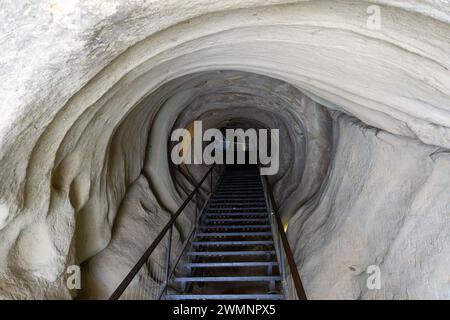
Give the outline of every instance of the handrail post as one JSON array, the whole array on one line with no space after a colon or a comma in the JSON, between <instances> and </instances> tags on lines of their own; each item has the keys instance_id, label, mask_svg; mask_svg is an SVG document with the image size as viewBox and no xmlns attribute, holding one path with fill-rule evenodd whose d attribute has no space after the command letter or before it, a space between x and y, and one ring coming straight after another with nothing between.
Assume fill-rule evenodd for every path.
<instances>
[{"instance_id":1,"label":"handrail post","mask_svg":"<svg viewBox=\"0 0 450 320\"><path fill-rule=\"evenodd\" d=\"M167 244L165 261L164 272L164 280L165 286L167 286L169 282L170 266L171 250L172 240L173 230L173 226L171 226L168 233L168 237Z\"/></svg>"},{"instance_id":2,"label":"handrail post","mask_svg":"<svg viewBox=\"0 0 450 320\"><path fill-rule=\"evenodd\" d=\"M199 195L200 194L196 193L195 198L195 217L194 221L195 223L197 222L199 207Z\"/></svg>"},{"instance_id":3,"label":"handrail post","mask_svg":"<svg viewBox=\"0 0 450 320\"><path fill-rule=\"evenodd\" d=\"M286 279L285 261L284 255L280 254L280 268L281 274L283 279ZM278 231L278 249L280 253L283 252L283 247L282 242L281 235Z\"/></svg>"},{"instance_id":4,"label":"handrail post","mask_svg":"<svg viewBox=\"0 0 450 320\"><path fill-rule=\"evenodd\" d=\"M212 195L213 191L213 171L215 170L211 170L210 175L210 192Z\"/></svg>"}]
</instances>

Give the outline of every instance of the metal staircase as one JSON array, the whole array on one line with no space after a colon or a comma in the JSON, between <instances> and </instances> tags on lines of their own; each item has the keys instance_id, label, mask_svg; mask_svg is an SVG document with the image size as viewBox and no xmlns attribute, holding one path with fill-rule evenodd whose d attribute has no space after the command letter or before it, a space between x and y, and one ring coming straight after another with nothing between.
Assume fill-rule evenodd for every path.
<instances>
[{"instance_id":1,"label":"metal staircase","mask_svg":"<svg viewBox=\"0 0 450 320\"><path fill-rule=\"evenodd\" d=\"M267 181L260 176L258 167L254 165L227 165L224 170L218 169L216 165L212 165L190 193L183 203L167 222L160 232L110 296L110 300L124 299L211 300L241 299L254 300L307 299L270 185ZM181 243L173 244L174 231L181 216L190 211L184 209L195 200L195 217L188 217L194 222ZM140 280L146 278L138 276L145 264L150 271L153 264L157 267L153 271L155 277L148 286L140 284ZM208 199L206 203L199 197L204 184L209 176L210 180Z\"/></svg>"},{"instance_id":2,"label":"metal staircase","mask_svg":"<svg viewBox=\"0 0 450 320\"><path fill-rule=\"evenodd\" d=\"M227 166L222 178L204 210L193 241L184 254L184 263L181 269L184 275L172 278L174 288L178 285L183 294L166 294L165 299L256 299L273 300L284 299L282 292L281 278L264 190L258 168L254 166Z\"/></svg>"}]
</instances>

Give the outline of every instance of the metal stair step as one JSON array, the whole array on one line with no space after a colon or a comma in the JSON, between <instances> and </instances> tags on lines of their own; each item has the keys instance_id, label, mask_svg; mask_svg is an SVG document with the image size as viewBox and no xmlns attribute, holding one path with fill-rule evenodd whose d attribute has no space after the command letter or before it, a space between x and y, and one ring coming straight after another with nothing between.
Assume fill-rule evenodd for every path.
<instances>
[{"instance_id":1,"label":"metal stair step","mask_svg":"<svg viewBox=\"0 0 450 320\"><path fill-rule=\"evenodd\" d=\"M235 196L237 197L219 197L211 199L212 202L225 202L225 204L229 203L238 202L242 203L243 202L257 201L261 202L264 201L265 203L265 198L261 197L248 197L248 198L240 196Z\"/></svg>"},{"instance_id":2,"label":"metal stair step","mask_svg":"<svg viewBox=\"0 0 450 320\"><path fill-rule=\"evenodd\" d=\"M264 206L262 205L258 207L246 207L245 205L227 204L216 205L210 204L207 209L207 211L213 210L217 211L218 210L251 210L255 208L257 208L257 210L260 210L267 209L265 205Z\"/></svg>"},{"instance_id":3,"label":"metal stair step","mask_svg":"<svg viewBox=\"0 0 450 320\"><path fill-rule=\"evenodd\" d=\"M265 212L218 212L216 213L207 213L204 215L208 218L214 217L218 218L233 217L267 217L269 213Z\"/></svg>"},{"instance_id":4,"label":"metal stair step","mask_svg":"<svg viewBox=\"0 0 450 320\"><path fill-rule=\"evenodd\" d=\"M261 267L276 266L279 264L278 263L274 261L262 262L256 262L250 261L252 262L216 262L194 263L188 263L184 265L185 267L192 268L210 268L231 267Z\"/></svg>"},{"instance_id":5,"label":"metal stair step","mask_svg":"<svg viewBox=\"0 0 450 320\"><path fill-rule=\"evenodd\" d=\"M256 205L260 204L261 205L265 205L266 203L265 199L263 198L251 198L247 199L243 198L216 198L209 201L210 205L248 205Z\"/></svg>"},{"instance_id":6,"label":"metal stair step","mask_svg":"<svg viewBox=\"0 0 450 320\"><path fill-rule=\"evenodd\" d=\"M233 180L240 181L246 180L259 181L259 174L257 173L253 173L255 174L247 175L244 174L240 175L225 175L222 181L222 182L227 181Z\"/></svg>"},{"instance_id":7,"label":"metal stair step","mask_svg":"<svg viewBox=\"0 0 450 320\"><path fill-rule=\"evenodd\" d=\"M262 189L262 185L261 184L251 183L243 183L237 184L239 183L235 183L231 184L222 184L217 187L220 188L240 188L238 189L247 188Z\"/></svg>"},{"instance_id":8,"label":"metal stair step","mask_svg":"<svg viewBox=\"0 0 450 320\"><path fill-rule=\"evenodd\" d=\"M253 195L239 194L231 196L226 194L215 194L212 198L212 200L222 200L226 199L235 200L265 200L264 195Z\"/></svg>"},{"instance_id":9,"label":"metal stair step","mask_svg":"<svg viewBox=\"0 0 450 320\"><path fill-rule=\"evenodd\" d=\"M216 191L219 192L248 192L259 193L263 193L263 189L258 187L257 188L253 187L250 187L245 186L241 187L217 187Z\"/></svg>"},{"instance_id":10,"label":"metal stair step","mask_svg":"<svg viewBox=\"0 0 450 320\"><path fill-rule=\"evenodd\" d=\"M271 240L266 240L268 241L195 241L191 244L194 246L243 246L262 245L272 245L275 243Z\"/></svg>"},{"instance_id":11,"label":"metal stair step","mask_svg":"<svg viewBox=\"0 0 450 320\"><path fill-rule=\"evenodd\" d=\"M264 194L259 194L261 195L254 195L239 197L234 196L232 197L228 197L228 200L245 202L252 201L263 201L265 202L266 198L265 200ZM226 197L220 194L216 194L212 196L210 200L213 201L223 201L226 199L221 199Z\"/></svg>"},{"instance_id":12,"label":"metal stair step","mask_svg":"<svg viewBox=\"0 0 450 320\"><path fill-rule=\"evenodd\" d=\"M245 188L241 189L217 189L215 190L215 194L250 194L259 195L257 194L263 195L263 191L258 189L258 190L251 189Z\"/></svg>"},{"instance_id":13,"label":"metal stair step","mask_svg":"<svg viewBox=\"0 0 450 320\"><path fill-rule=\"evenodd\" d=\"M218 185L221 186L232 186L251 185L260 186L262 185L260 181L259 180L251 179L246 179L242 180L237 179L233 180L227 180L223 181Z\"/></svg>"},{"instance_id":14,"label":"metal stair step","mask_svg":"<svg viewBox=\"0 0 450 320\"><path fill-rule=\"evenodd\" d=\"M237 187L219 187L215 190L218 191L258 191L262 192L263 191L262 187L253 187L245 186L239 187L235 186Z\"/></svg>"},{"instance_id":15,"label":"metal stair step","mask_svg":"<svg viewBox=\"0 0 450 320\"><path fill-rule=\"evenodd\" d=\"M258 195L258 194L262 195L262 192L249 190L241 190L243 191L236 190L232 191L228 190L216 190L215 195L225 194L226 195L233 195L237 194L242 195Z\"/></svg>"},{"instance_id":16,"label":"metal stair step","mask_svg":"<svg viewBox=\"0 0 450 320\"><path fill-rule=\"evenodd\" d=\"M225 175L225 179L230 180L234 179L238 180L247 179L255 179L259 178L259 173L255 173L257 172L249 174L244 173L234 174L226 173Z\"/></svg>"},{"instance_id":17,"label":"metal stair step","mask_svg":"<svg viewBox=\"0 0 450 320\"><path fill-rule=\"evenodd\" d=\"M272 232L212 232L208 233L202 232L201 233L197 233L197 237L234 237L236 236L247 237L256 236L254 237L268 236L272 236Z\"/></svg>"},{"instance_id":18,"label":"metal stair step","mask_svg":"<svg viewBox=\"0 0 450 320\"><path fill-rule=\"evenodd\" d=\"M269 224L269 219L258 219L248 218L246 219L216 219L212 220L206 219L203 221L204 225L211 226L219 226L238 225L247 226Z\"/></svg>"},{"instance_id":19,"label":"metal stair step","mask_svg":"<svg viewBox=\"0 0 450 320\"><path fill-rule=\"evenodd\" d=\"M221 277L178 277L174 278L174 281L179 282L261 282L281 281L281 276L223 276Z\"/></svg>"},{"instance_id":20,"label":"metal stair step","mask_svg":"<svg viewBox=\"0 0 450 320\"><path fill-rule=\"evenodd\" d=\"M259 172L255 171L256 172L242 172L238 173L230 172L225 172L225 178L228 179L238 178L243 177L247 178L250 177L250 178L259 177Z\"/></svg>"},{"instance_id":21,"label":"metal stair step","mask_svg":"<svg viewBox=\"0 0 450 320\"><path fill-rule=\"evenodd\" d=\"M262 184L257 182L232 182L230 183L222 183L217 186L220 187L227 187L231 188L236 187L242 188L240 187L247 187L262 188Z\"/></svg>"},{"instance_id":22,"label":"metal stair step","mask_svg":"<svg viewBox=\"0 0 450 320\"><path fill-rule=\"evenodd\" d=\"M209 220L219 220L240 219L244 219L247 221L251 219L252 222L255 222L254 219L265 219L269 216L268 215L267 213L212 213L208 214L205 214L205 222L212 222ZM222 222L224 221L220 221L218 222ZM243 221L239 221L237 222L241 222Z\"/></svg>"},{"instance_id":23,"label":"metal stair step","mask_svg":"<svg viewBox=\"0 0 450 320\"><path fill-rule=\"evenodd\" d=\"M261 194L258 192L230 192L216 191L213 197L213 199L220 199L224 198L229 199L240 199L242 198L246 200L257 198L255 199L265 199L263 194Z\"/></svg>"},{"instance_id":24,"label":"metal stair step","mask_svg":"<svg viewBox=\"0 0 450 320\"><path fill-rule=\"evenodd\" d=\"M238 195L229 196L227 200L232 201L257 201L266 201L266 199L264 196L264 194L256 194L254 195L243 195L240 197L236 196ZM216 194L211 197L211 201L223 201L225 196L220 194Z\"/></svg>"},{"instance_id":25,"label":"metal stair step","mask_svg":"<svg viewBox=\"0 0 450 320\"><path fill-rule=\"evenodd\" d=\"M251 210L255 210L259 212L262 211L266 210L268 209L264 206L265 207L248 207L244 208L229 206L231 207L215 208L210 208L206 209L206 212L209 213L213 213L215 212L227 210L228 211L236 211Z\"/></svg>"},{"instance_id":26,"label":"metal stair step","mask_svg":"<svg viewBox=\"0 0 450 320\"><path fill-rule=\"evenodd\" d=\"M227 197L239 198L239 196L245 198L264 198L264 193L257 192L251 193L253 194L247 193L249 194L245 193L246 194L239 192L241 193L231 195L224 193L223 194L215 192L213 198L222 197L229 196Z\"/></svg>"},{"instance_id":27,"label":"metal stair step","mask_svg":"<svg viewBox=\"0 0 450 320\"><path fill-rule=\"evenodd\" d=\"M259 204L253 202L262 202L266 203L266 199L264 197L260 196L253 196L255 195L246 196L241 194L238 194L234 195L227 195L229 196L218 195L212 198L211 197L210 203L213 202L226 202L223 204L227 204L232 205L237 202L246 205L257 205Z\"/></svg>"},{"instance_id":28,"label":"metal stair step","mask_svg":"<svg viewBox=\"0 0 450 320\"><path fill-rule=\"evenodd\" d=\"M228 179L222 180L222 182L218 185L222 186L233 185L238 185L249 184L257 186L259 186L261 185L261 181L258 179L250 178L246 178L244 179Z\"/></svg>"},{"instance_id":29,"label":"metal stair step","mask_svg":"<svg viewBox=\"0 0 450 320\"><path fill-rule=\"evenodd\" d=\"M219 205L224 204L243 205L251 205L260 203L265 205L265 200L261 199L243 201L239 199L236 200L232 199L228 200L228 201L220 199L218 200L212 199L210 202L210 204Z\"/></svg>"},{"instance_id":30,"label":"metal stair step","mask_svg":"<svg viewBox=\"0 0 450 320\"><path fill-rule=\"evenodd\" d=\"M269 218L253 218L241 219L237 218L221 219L210 219L208 218L203 221L206 223L225 223L238 222L249 223L260 222L262 223L270 221L267 219Z\"/></svg>"},{"instance_id":31,"label":"metal stair step","mask_svg":"<svg viewBox=\"0 0 450 320\"><path fill-rule=\"evenodd\" d=\"M167 295L166 298L168 300L283 300L284 296L280 294L182 294L180 295Z\"/></svg>"},{"instance_id":32,"label":"metal stair step","mask_svg":"<svg viewBox=\"0 0 450 320\"><path fill-rule=\"evenodd\" d=\"M261 182L259 180L251 179L247 179L245 180L233 180L221 181L223 182L218 185L221 186L238 186L247 185L258 186L262 186Z\"/></svg>"},{"instance_id":33,"label":"metal stair step","mask_svg":"<svg viewBox=\"0 0 450 320\"><path fill-rule=\"evenodd\" d=\"M226 178L227 179L232 179L249 178L258 178L259 176L259 172L249 173L235 173L225 172Z\"/></svg>"},{"instance_id":34,"label":"metal stair step","mask_svg":"<svg viewBox=\"0 0 450 320\"><path fill-rule=\"evenodd\" d=\"M245 198L243 203L241 198L238 199L220 199L220 201L210 201L207 208L208 209L212 208L213 209L220 209L223 207L247 208L250 208L245 206L254 206L263 208L267 208L265 200L259 199L254 199L246 200Z\"/></svg>"},{"instance_id":35,"label":"metal stair step","mask_svg":"<svg viewBox=\"0 0 450 320\"><path fill-rule=\"evenodd\" d=\"M241 186L218 186L216 190L227 190L231 191L238 190L253 190L256 192L263 192L263 188L259 186L254 186L245 185Z\"/></svg>"},{"instance_id":36,"label":"metal stair step","mask_svg":"<svg viewBox=\"0 0 450 320\"><path fill-rule=\"evenodd\" d=\"M224 218L224 219L228 217L232 218L233 217L245 217L252 216L256 218L257 217L267 217L269 212L265 211L256 212L254 211L250 212L246 212L242 211L243 212L230 211L232 212L209 212L205 213L205 216L210 219L213 216L217 218Z\"/></svg>"},{"instance_id":37,"label":"metal stair step","mask_svg":"<svg viewBox=\"0 0 450 320\"><path fill-rule=\"evenodd\" d=\"M204 229L220 230L223 229L235 230L242 229L269 229L272 227L268 224L264 224L266 225L220 225L222 226L214 225L209 225L211 226L203 225L199 226L199 228Z\"/></svg>"},{"instance_id":38,"label":"metal stair step","mask_svg":"<svg viewBox=\"0 0 450 320\"><path fill-rule=\"evenodd\" d=\"M206 215L246 215L250 214L261 215L261 214L266 215L268 214L268 210L266 208L262 208L258 210L253 208L218 208L216 209L206 209L205 212ZM247 211L247 210L251 210L252 211Z\"/></svg>"},{"instance_id":39,"label":"metal stair step","mask_svg":"<svg viewBox=\"0 0 450 320\"><path fill-rule=\"evenodd\" d=\"M262 185L260 180L258 179L260 178L244 178L242 179L230 179L222 180L220 184L218 185L258 185L258 186Z\"/></svg>"},{"instance_id":40,"label":"metal stair step","mask_svg":"<svg viewBox=\"0 0 450 320\"><path fill-rule=\"evenodd\" d=\"M204 252L192 251L188 252L187 255L192 256L258 256L275 255L275 251L273 250L265 250L263 251L208 251Z\"/></svg>"},{"instance_id":41,"label":"metal stair step","mask_svg":"<svg viewBox=\"0 0 450 320\"><path fill-rule=\"evenodd\" d=\"M237 205L234 203L225 203L219 205L215 204L211 204L204 210L209 211L232 210L238 211L241 210L254 210L258 211L263 210L267 208L265 204L258 204L252 203Z\"/></svg>"}]
</instances>

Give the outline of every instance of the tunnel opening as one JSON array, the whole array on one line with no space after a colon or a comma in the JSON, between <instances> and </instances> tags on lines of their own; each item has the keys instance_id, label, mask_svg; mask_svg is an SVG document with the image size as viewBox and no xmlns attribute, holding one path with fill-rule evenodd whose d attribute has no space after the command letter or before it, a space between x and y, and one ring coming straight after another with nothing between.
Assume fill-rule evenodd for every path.
<instances>
[{"instance_id":1,"label":"tunnel opening","mask_svg":"<svg viewBox=\"0 0 450 320\"><path fill-rule=\"evenodd\" d=\"M174 87L178 89L163 99L164 103L154 115L152 121L166 128L165 135L161 135L161 128L153 128L148 132L147 151L151 151L143 162L142 176L151 183L142 187L150 189L159 205L164 208L172 207L176 211L176 203L180 204L209 168L208 164L203 163L195 164L192 151L192 161L178 165L171 161L171 154L176 146L186 147L186 141L171 141L170 134L181 128L189 132L190 149L194 149L194 121L201 121L203 133L212 128L222 132L226 148L227 130L238 129L244 133L244 138L240 140L235 135L231 138L237 146L249 146L250 138L245 135L249 129L254 129L257 134L262 129L267 130L275 128L279 131L278 149L279 163L276 174L266 176L274 186L281 203L292 205L297 201L304 201L316 191L313 187L303 191L300 198L290 190L297 190L300 183L309 183L316 178L315 189L320 185L319 181L326 171L329 154L329 146L318 143L319 139L329 139L331 124L328 112L322 107L313 103L292 86L275 79L240 71L225 70L196 74L177 79L155 91L154 95L165 91L165 87ZM104 259L110 259L110 255L121 246L120 242L129 240L117 238L119 243L115 244L114 234L108 247L83 264L83 278L88 280L83 285L86 289L80 296L84 298L91 298L98 294L92 284L99 281L99 274L105 274ZM309 150L323 150L324 156L311 166L306 166L306 129L311 132ZM185 218L177 227L177 241L182 242L192 224L193 214L187 214ZM129 121L144 118L138 112L145 109L152 97L150 96L142 103L143 107L137 106L120 125L128 126ZM189 91L191 86L195 88L194 97L185 98L179 107L172 102L179 102L178 97ZM268 147L264 156L272 156L270 133L262 137L267 141ZM123 210L129 220L129 211L126 194L118 214ZM125 275L127 268L121 265L121 272L115 275L115 284ZM211 187L207 182L201 189L204 201ZM305 128L306 117L315 118L315 125ZM232 158L234 164L241 160L235 148ZM114 220L116 225L130 223L118 217ZM271 96L265 94L277 86L279 91ZM256 164L260 164L258 147L256 149ZM201 141L202 145L202 152L210 141ZM155 159L158 154L166 154L164 159ZM166 202L170 204L165 206L164 201L169 197L175 197ZM127 262L128 270L132 267L130 258ZM283 215L286 221L291 213ZM116 235L121 232L117 229L113 231ZM141 198L138 208L144 204ZM155 276L149 274L149 282ZM115 285L109 284L110 292ZM103 281L113 282L109 277ZM166 122L157 123L160 118ZM250 160L248 155L243 159ZM151 160L152 155L156 161ZM264 165L271 164L266 161ZM306 178L301 180L303 174ZM290 196L294 201L289 200Z\"/></svg>"}]
</instances>

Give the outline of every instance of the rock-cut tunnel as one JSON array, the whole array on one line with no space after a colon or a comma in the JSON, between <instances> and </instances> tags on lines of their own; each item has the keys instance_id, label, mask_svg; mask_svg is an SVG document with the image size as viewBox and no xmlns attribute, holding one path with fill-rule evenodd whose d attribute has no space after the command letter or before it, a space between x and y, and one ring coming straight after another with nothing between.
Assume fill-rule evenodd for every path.
<instances>
[{"instance_id":1,"label":"rock-cut tunnel","mask_svg":"<svg viewBox=\"0 0 450 320\"><path fill-rule=\"evenodd\" d=\"M0 16L12 22L1 27L0 202L0 297L19 299L107 299L208 170L208 165L173 165L170 160L170 136L175 128L191 128L194 121L202 121L204 129L234 127L279 129L279 171L268 177L306 294L311 299L373 299L450 298L450 6L444 1L288 1L284 0L224 1L44 1L9 2L0 11ZM196 201L205 201L211 184L208 179L173 229L173 246L180 246L186 231L195 223L190 214ZM131 285L131 297L138 297L148 284L157 282L162 262L157 256L149 260ZM69 289L66 284L69 266L80 266L81 289ZM366 285L370 265L380 269L381 288L374 290ZM379 10L380 28L369 27L370 7Z\"/></svg>"}]
</instances>

